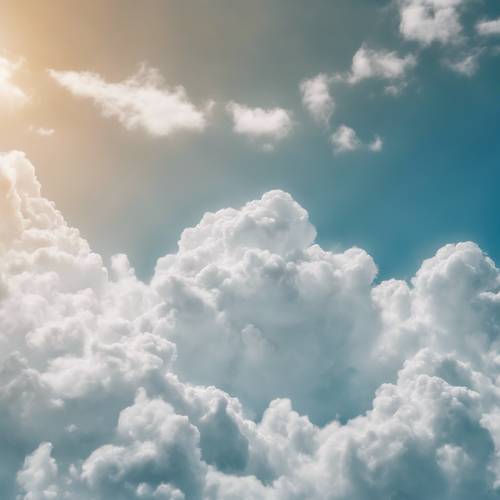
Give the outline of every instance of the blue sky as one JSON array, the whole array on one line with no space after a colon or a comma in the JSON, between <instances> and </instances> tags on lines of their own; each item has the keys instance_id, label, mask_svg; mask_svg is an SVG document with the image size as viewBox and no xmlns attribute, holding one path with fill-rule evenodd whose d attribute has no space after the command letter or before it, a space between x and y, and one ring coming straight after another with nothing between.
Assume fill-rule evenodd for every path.
<instances>
[{"instance_id":1,"label":"blue sky","mask_svg":"<svg viewBox=\"0 0 500 500\"><path fill-rule=\"evenodd\" d=\"M12 58L26 59L17 79L32 94L33 104L11 122L2 136L2 149L25 149L36 163L45 191L100 252L109 255L120 251L127 252L142 277L150 276L157 257L174 248L182 228L195 224L205 211L242 203L272 188L286 189L309 210L323 246L342 249L354 245L365 248L376 258L382 277L412 275L421 260L445 242L473 239L493 256L498 257L496 180L498 151L498 36L477 36L475 23L500 15L500 7L493 1L472 2L460 9L463 39L425 45L400 34L397 4L357 0L313 2L199 2L195 7L187 2L107 2L106 7L55 2L34 8L10 3L2 21L3 47ZM168 86L183 85L191 99L198 105L212 98L216 104L204 133L181 132L153 138L143 130L127 131L114 119L104 119L89 99L76 99L50 81L45 69L97 72L107 82L123 81L145 63L159 70ZM317 126L301 105L300 82L321 72L331 75L348 72L353 55L364 44L370 48L417 56L417 65L408 72L406 88L397 97L384 94L384 82L372 77L352 86L336 81L329 88L336 107L328 128ZM223 107L232 100L254 107L281 107L293 113L293 132L270 153L231 132L231 122ZM383 138L384 148L378 155L365 151L334 155L328 138L341 123L351 126L365 142L377 134ZM444 62L481 49L477 70L470 76L451 71ZM53 128L56 134L44 139L25 133L28 125ZM77 27L69 21L73 16L81 19ZM131 230L130 219L142 221Z\"/></svg>"}]
</instances>

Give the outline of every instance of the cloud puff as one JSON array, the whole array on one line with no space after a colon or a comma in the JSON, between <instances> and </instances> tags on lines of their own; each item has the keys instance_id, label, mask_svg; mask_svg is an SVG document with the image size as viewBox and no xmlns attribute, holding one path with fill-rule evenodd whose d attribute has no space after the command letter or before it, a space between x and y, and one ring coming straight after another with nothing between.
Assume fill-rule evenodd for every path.
<instances>
[{"instance_id":1,"label":"cloud puff","mask_svg":"<svg viewBox=\"0 0 500 500\"><path fill-rule=\"evenodd\" d=\"M162 78L157 69L144 66L137 73L124 81L116 83L108 83L99 74L88 72L63 71L49 70L50 76L60 85L76 96L91 98L100 108L105 117L116 117L127 130L143 129L153 136L166 136L181 130L199 131L205 129L207 122L207 111L211 106L210 102L204 109L196 107L188 98L185 88L179 85L172 89L165 86Z\"/></svg>"},{"instance_id":2,"label":"cloud puff","mask_svg":"<svg viewBox=\"0 0 500 500\"><path fill-rule=\"evenodd\" d=\"M478 33L483 36L491 36L500 35L500 18L496 19L490 20L485 20L481 21L476 24L476 29Z\"/></svg>"},{"instance_id":3,"label":"cloud puff","mask_svg":"<svg viewBox=\"0 0 500 500\"><path fill-rule=\"evenodd\" d=\"M245 136L253 140L264 141L264 149L273 149L275 143L283 139L289 135L293 127L293 120L290 112L282 108L274 108L266 109L258 107L252 108L245 105L234 102L229 102L225 108L232 118L233 122L233 129L235 133Z\"/></svg>"},{"instance_id":4,"label":"cloud puff","mask_svg":"<svg viewBox=\"0 0 500 500\"><path fill-rule=\"evenodd\" d=\"M331 135L330 140L335 153L343 153L352 152L366 148L374 152L378 152L382 151L383 145L382 139L378 136L375 137L371 143L365 146L358 136L355 130L345 125L342 125Z\"/></svg>"},{"instance_id":5,"label":"cloud puff","mask_svg":"<svg viewBox=\"0 0 500 500\"><path fill-rule=\"evenodd\" d=\"M400 16L400 33L405 39L418 42L423 45L429 45L434 42L438 42L444 44L458 42L462 32L462 27L460 19L462 9L468 0L399 0L398 4Z\"/></svg>"},{"instance_id":6,"label":"cloud puff","mask_svg":"<svg viewBox=\"0 0 500 500\"><path fill-rule=\"evenodd\" d=\"M56 131L52 128L44 127L40 127L30 126L28 130L31 132L43 137L47 137L52 136L55 132Z\"/></svg>"},{"instance_id":7,"label":"cloud puff","mask_svg":"<svg viewBox=\"0 0 500 500\"><path fill-rule=\"evenodd\" d=\"M333 78L325 74L321 73L314 77L301 82L300 89L302 96L302 103L306 109L317 123L327 126L334 112L335 105L329 89Z\"/></svg>"},{"instance_id":8,"label":"cloud puff","mask_svg":"<svg viewBox=\"0 0 500 500\"><path fill-rule=\"evenodd\" d=\"M4 57L0 57L0 106L9 109L16 109L26 104L29 99L25 92L17 85L13 81L13 77L22 65L22 61L12 62Z\"/></svg>"},{"instance_id":9,"label":"cloud puff","mask_svg":"<svg viewBox=\"0 0 500 500\"><path fill-rule=\"evenodd\" d=\"M386 80L403 80L406 78L408 71L415 67L417 61L415 56L411 54L401 57L395 51L377 50L371 49L363 45L358 50L353 57L351 70L349 75L346 78L349 83L354 84L366 79L375 78Z\"/></svg>"},{"instance_id":10,"label":"cloud puff","mask_svg":"<svg viewBox=\"0 0 500 500\"><path fill-rule=\"evenodd\" d=\"M356 247L335 254L315 244L315 231L306 211L290 195L276 189L238 209L228 208L204 215L199 224L182 232L177 251L160 259L150 284L138 280L125 255L116 255L108 267L42 194L32 166L20 152L0 156L0 382L0 494L1 498L48 499L86 499L253 500L430 498L444 500L494 500L500 492L500 403L498 351L500 347L500 273L494 262L473 242L446 245L424 262L411 280L374 281L377 271L371 256Z\"/></svg>"}]
</instances>

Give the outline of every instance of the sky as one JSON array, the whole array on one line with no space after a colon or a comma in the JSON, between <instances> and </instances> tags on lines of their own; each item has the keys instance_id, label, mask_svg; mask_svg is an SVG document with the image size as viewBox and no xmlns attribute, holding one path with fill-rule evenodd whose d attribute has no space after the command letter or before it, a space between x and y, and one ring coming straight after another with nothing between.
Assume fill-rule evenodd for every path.
<instances>
[{"instance_id":1,"label":"sky","mask_svg":"<svg viewBox=\"0 0 500 500\"><path fill-rule=\"evenodd\" d=\"M498 153L497 89L499 36L477 34L476 23L500 15L497 2L460 2L462 40L434 41L428 45L400 34L397 4L377 1L316 1L310 6L298 1L279 2L178 1L56 2L5 2L0 27L0 46L8 59L23 62L14 78L31 102L1 124L1 148L24 150L35 163L46 193L104 256L126 251L141 277L150 278L156 260L166 249L174 250L181 230L196 223L202 213L226 206L237 206L275 187L288 191L310 211L322 244L330 248L347 248L354 245L367 249L376 259L382 276L410 277L424 257L447 241L475 240L492 256L498 257L496 176ZM169 89L182 84L190 100L201 109L211 100L215 102L204 131L182 130L158 136L140 128L129 132L114 118L105 119L90 98L77 98L54 81L46 70L94 72L109 84L127 80L143 65L157 69ZM366 78L354 85L332 81L329 90L336 106L327 126L315 122L301 103L300 82L322 73L329 76L348 73L355 53L363 46L380 51L393 51L401 57L413 55L417 61L400 82L407 86L397 96L387 95L384 88L398 82L376 77ZM231 100L254 108L283 108L291 114L294 126L270 153L251 140L232 132L231 116L224 109ZM351 127L366 144L377 135L383 140L383 149L375 155L365 149L334 155L330 137L341 124ZM448 59L455 62L479 52L473 74L456 73L445 64ZM30 128L54 129L53 136L41 136L29 132ZM131 229L129 220L147 221Z\"/></svg>"},{"instance_id":2,"label":"sky","mask_svg":"<svg viewBox=\"0 0 500 500\"><path fill-rule=\"evenodd\" d=\"M500 495L500 263L499 211L500 3L490 0L201 0L3 1L0 22L0 284L0 497L9 500L135 500L410 500L492 500Z\"/></svg>"}]
</instances>

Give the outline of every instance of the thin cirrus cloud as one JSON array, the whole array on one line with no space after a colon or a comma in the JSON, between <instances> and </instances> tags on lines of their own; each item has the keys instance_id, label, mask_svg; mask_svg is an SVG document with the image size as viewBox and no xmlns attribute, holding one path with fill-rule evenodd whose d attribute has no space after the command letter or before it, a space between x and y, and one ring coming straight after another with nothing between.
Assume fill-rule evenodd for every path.
<instances>
[{"instance_id":1,"label":"thin cirrus cloud","mask_svg":"<svg viewBox=\"0 0 500 500\"><path fill-rule=\"evenodd\" d=\"M50 76L60 85L76 96L80 97L91 98L106 117L115 117L128 130L141 129L154 136L167 136L178 131L201 131L207 126L207 115L212 103L207 104L204 108L197 107L189 99L183 86L171 88L164 86L164 81L157 69L142 66L136 74L121 82L115 83L108 83L100 75L90 72L62 71L49 70Z\"/></svg>"},{"instance_id":2,"label":"thin cirrus cloud","mask_svg":"<svg viewBox=\"0 0 500 500\"><path fill-rule=\"evenodd\" d=\"M330 86L334 78L324 73L321 73L312 78L303 80L299 86L301 93L303 105L316 122L327 127L335 109L335 104L330 92Z\"/></svg>"},{"instance_id":3,"label":"thin cirrus cloud","mask_svg":"<svg viewBox=\"0 0 500 500\"><path fill-rule=\"evenodd\" d=\"M244 136L256 142L261 144L264 150L273 150L276 143L287 137L291 132L293 128L293 119L290 111L278 107L265 109L260 107L253 108L246 105L231 101L226 106L226 110L231 117L233 122L233 131L237 134Z\"/></svg>"},{"instance_id":4,"label":"thin cirrus cloud","mask_svg":"<svg viewBox=\"0 0 500 500\"><path fill-rule=\"evenodd\" d=\"M496 19L490 20L485 20L481 21L476 24L476 30L479 35L486 36L496 36L500 35L500 18Z\"/></svg>"},{"instance_id":5,"label":"thin cirrus cloud","mask_svg":"<svg viewBox=\"0 0 500 500\"><path fill-rule=\"evenodd\" d=\"M140 282L125 255L114 255L109 266L65 220L53 203L43 197L33 167L19 151L0 156L0 341L0 436L8 436L8 445L0 446L0 498L49 499L289 500L364 500L393 498L493 500L500 492L499 368L498 364L500 303L498 293L500 270L474 242L447 244L423 262L411 280L376 281L377 268L371 256L358 247L335 253L316 244L316 231L306 210L284 191L274 190L240 207L205 214L197 225L183 231L176 251L159 259L151 282Z\"/></svg>"},{"instance_id":6,"label":"thin cirrus cloud","mask_svg":"<svg viewBox=\"0 0 500 500\"><path fill-rule=\"evenodd\" d=\"M468 0L398 0L398 6L400 17L400 24L399 26L400 34L407 40L415 41L425 46L429 45L434 42L438 42L442 44L452 43L458 41L462 33L461 12Z\"/></svg>"},{"instance_id":7,"label":"thin cirrus cloud","mask_svg":"<svg viewBox=\"0 0 500 500\"><path fill-rule=\"evenodd\" d=\"M26 104L29 99L28 95L17 85L13 81L15 73L19 70L22 65L22 60L14 62L4 57L0 57L0 107L10 109L16 109Z\"/></svg>"},{"instance_id":8,"label":"thin cirrus cloud","mask_svg":"<svg viewBox=\"0 0 500 500\"><path fill-rule=\"evenodd\" d=\"M349 153L364 149L374 152L380 152L383 148L383 141L381 137L377 136L368 144L363 143L354 129L346 125L340 125L333 133L330 138L330 141L336 154L345 153Z\"/></svg>"}]
</instances>

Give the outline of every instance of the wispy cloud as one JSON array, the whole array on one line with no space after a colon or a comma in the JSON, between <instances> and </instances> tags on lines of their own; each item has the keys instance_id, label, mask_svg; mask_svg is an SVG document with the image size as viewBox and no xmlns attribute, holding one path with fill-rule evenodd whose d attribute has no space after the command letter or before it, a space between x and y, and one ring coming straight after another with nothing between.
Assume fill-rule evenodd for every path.
<instances>
[{"instance_id":1,"label":"wispy cloud","mask_svg":"<svg viewBox=\"0 0 500 500\"><path fill-rule=\"evenodd\" d=\"M144 65L137 73L124 81L116 83L108 83L100 75L90 72L62 71L49 70L50 76L59 84L76 96L92 98L106 117L116 117L127 130L142 129L154 136L167 136L179 130L199 131L204 129L207 123L207 113L211 103L204 108L197 107L190 101L184 88L180 85L173 88L165 86L164 81L158 70Z\"/></svg>"},{"instance_id":2,"label":"wispy cloud","mask_svg":"<svg viewBox=\"0 0 500 500\"><path fill-rule=\"evenodd\" d=\"M302 96L302 103L306 109L317 123L327 126L334 112L335 104L330 92L330 85L332 81L332 77L323 73L321 73L310 79L303 80L300 85L300 89Z\"/></svg>"},{"instance_id":3,"label":"wispy cloud","mask_svg":"<svg viewBox=\"0 0 500 500\"><path fill-rule=\"evenodd\" d=\"M234 102L229 102L226 107L227 112L231 115L233 122L233 129L235 133L245 136L253 140L264 141L263 148L267 150L272 150L275 143L283 139L289 135L293 127L293 120L290 112L282 108L272 108L266 109L258 107L252 108L245 105Z\"/></svg>"},{"instance_id":4,"label":"wispy cloud","mask_svg":"<svg viewBox=\"0 0 500 500\"><path fill-rule=\"evenodd\" d=\"M4 57L0 57L0 106L4 108L13 109L18 108L26 104L29 99L26 93L17 85L13 81L13 77L22 65L22 60L13 62Z\"/></svg>"},{"instance_id":5,"label":"wispy cloud","mask_svg":"<svg viewBox=\"0 0 500 500\"><path fill-rule=\"evenodd\" d=\"M459 74L470 77L474 75L477 71L479 67L479 60L481 55L483 51L480 49L475 49L464 54L457 59L447 59L444 61L446 66L448 66L450 69Z\"/></svg>"}]
</instances>

